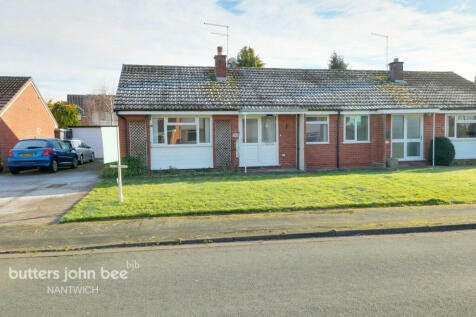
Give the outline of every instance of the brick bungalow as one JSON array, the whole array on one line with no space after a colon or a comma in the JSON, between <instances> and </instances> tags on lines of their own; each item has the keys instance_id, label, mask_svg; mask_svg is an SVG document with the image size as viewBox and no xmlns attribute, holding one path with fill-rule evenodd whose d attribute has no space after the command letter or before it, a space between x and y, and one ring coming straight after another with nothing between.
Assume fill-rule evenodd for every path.
<instances>
[{"instance_id":1,"label":"brick bungalow","mask_svg":"<svg viewBox=\"0 0 476 317\"><path fill-rule=\"evenodd\" d=\"M311 69L291 69L226 67L226 57L219 46L213 67L123 65L114 106L119 119L122 154L142 157L151 170L174 168L182 169L252 167L314 169L326 169L383 166L388 158L397 158L401 164L425 164L429 146L433 136L448 136L456 148L456 159L476 159L476 85L452 72L403 71L403 63L396 58L389 66L390 71L363 70L342 71Z\"/></svg>"},{"instance_id":2,"label":"brick bungalow","mask_svg":"<svg viewBox=\"0 0 476 317\"><path fill-rule=\"evenodd\" d=\"M0 160L3 161L5 166L8 156L8 152L19 140L27 138L54 137L55 128L57 128L57 123L53 116L49 110L31 77L20 77L0 76Z\"/></svg>"}]
</instances>

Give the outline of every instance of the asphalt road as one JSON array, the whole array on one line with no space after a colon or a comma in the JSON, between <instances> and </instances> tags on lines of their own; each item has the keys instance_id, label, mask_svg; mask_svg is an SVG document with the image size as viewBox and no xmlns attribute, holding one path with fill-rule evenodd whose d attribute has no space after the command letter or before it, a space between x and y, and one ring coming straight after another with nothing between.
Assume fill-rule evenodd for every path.
<instances>
[{"instance_id":1,"label":"asphalt road","mask_svg":"<svg viewBox=\"0 0 476 317\"><path fill-rule=\"evenodd\" d=\"M476 311L476 230L444 233L323 239L257 243L119 250L81 255L15 258L0 258L0 310L3 316L270 316L473 316ZM58 280L13 279L21 270L34 269L43 270L58 270ZM65 266L71 274L78 271L78 267L95 272L95 279L90 275L82 279L63 282ZM47 294L58 286L84 286L83 291L91 294ZM127 278L105 279L101 278L101 267L106 271L127 269ZM126 261L137 265L126 269Z\"/></svg>"},{"instance_id":2,"label":"asphalt road","mask_svg":"<svg viewBox=\"0 0 476 317\"><path fill-rule=\"evenodd\" d=\"M102 165L101 161L97 161L80 166L76 169L65 168L61 168L57 173L53 174L36 170L22 172L17 175L12 175L8 173L0 174L0 226L14 224L44 224L56 222L59 217L99 182L99 170Z\"/></svg>"}]
</instances>

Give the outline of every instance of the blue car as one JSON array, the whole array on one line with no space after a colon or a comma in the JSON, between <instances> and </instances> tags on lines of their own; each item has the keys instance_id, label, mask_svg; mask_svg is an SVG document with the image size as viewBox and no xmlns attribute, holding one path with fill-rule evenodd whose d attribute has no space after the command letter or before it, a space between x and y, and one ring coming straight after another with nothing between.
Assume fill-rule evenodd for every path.
<instances>
[{"instance_id":1,"label":"blue car","mask_svg":"<svg viewBox=\"0 0 476 317\"><path fill-rule=\"evenodd\" d=\"M78 165L78 156L69 143L58 139L50 138L43 138L39 139L25 139L18 142L13 149L9 151L7 166L12 174L18 174L21 170L26 169L38 168L47 169L51 172L56 172L60 166L69 166L75 169Z\"/></svg>"}]
</instances>

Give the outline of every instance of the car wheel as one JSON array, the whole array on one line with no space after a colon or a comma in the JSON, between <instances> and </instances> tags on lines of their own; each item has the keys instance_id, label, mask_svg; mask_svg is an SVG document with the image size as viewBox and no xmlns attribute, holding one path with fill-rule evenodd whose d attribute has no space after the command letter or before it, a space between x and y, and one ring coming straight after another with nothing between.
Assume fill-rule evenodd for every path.
<instances>
[{"instance_id":1,"label":"car wheel","mask_svg":"<svg viewBox=\"0 0 476 317\"><path fill-rule=\"evenodd\" d=\"M73 167L73 169L78 167L78 158L76 157L74 157L73 160L71 167L72 169Z\"/></svg>"},{"instance_id":2,"label":"car wheel","mask_svg":"<svg viewBox=\"0 0 476 317\"><path fill-rule=\"evenodd\" d=\"M52 173L56 173L58 170L58 164L56 159L53 159L51 162L50 166L49 167L49 171Z\"/></svg>"},{"instance_id":3,"label":"car wheel","mask_svg":"<svg viewBox=\"0 0 476 317\"><path fill-rule=\"evenodd\" d=\"M79 160L79 164L82 165L84 164L84 159L83 155L81 155Z\"/></svg>"},{"instance_id":4,"label":"car wheel","mask_svg":"<svg viewBox=\"0 0 476 317\"><path fill-rule=\"evenodd\" d=\"M20 170L16 168L10 168L9 167L10 173L15 175L19 173Z\"/></svg>"},{"instance_id":5,"label":"car wheel","mask_svg":"<svg viewBox=\"0 0 476 317\"><path fill-rule=\"evenodd\" d=\"M91 154L91 158L90 162L94 162L95 158L94 153Z\"/></svg>"}]
</instances>

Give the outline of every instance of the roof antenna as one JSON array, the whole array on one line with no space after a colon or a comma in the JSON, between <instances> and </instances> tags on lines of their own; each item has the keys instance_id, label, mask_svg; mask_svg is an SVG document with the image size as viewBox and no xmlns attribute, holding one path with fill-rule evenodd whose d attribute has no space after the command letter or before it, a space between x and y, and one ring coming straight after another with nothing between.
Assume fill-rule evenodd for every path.
<instances>
[{"instance_id":1,"label":"roof antenna","mask_svg":"<svg viewBox=\"0 0 476 317\"><path fill-rule=\"evenodd\" d=\"M203 24L217 27L226 28L226 33L212 32L210 33L212 34L221 36L225 36L227 40L226 55L230 56L229 55L229 30L230 26L228 25L217 24L204 22Z\"/></svg>"},{"instance_id":2,"label":"roof antenna","mask_svg":"<svg viewBox=\"0 0 476 317\"><path fill-rule=\"evenodd\" d=\"M389 70L388 55L389 38L389 36L384 34L374 33L372 33L370 34L378 37L382 37L386 39L386 69Z\"/></svg>"}]
</instances>

